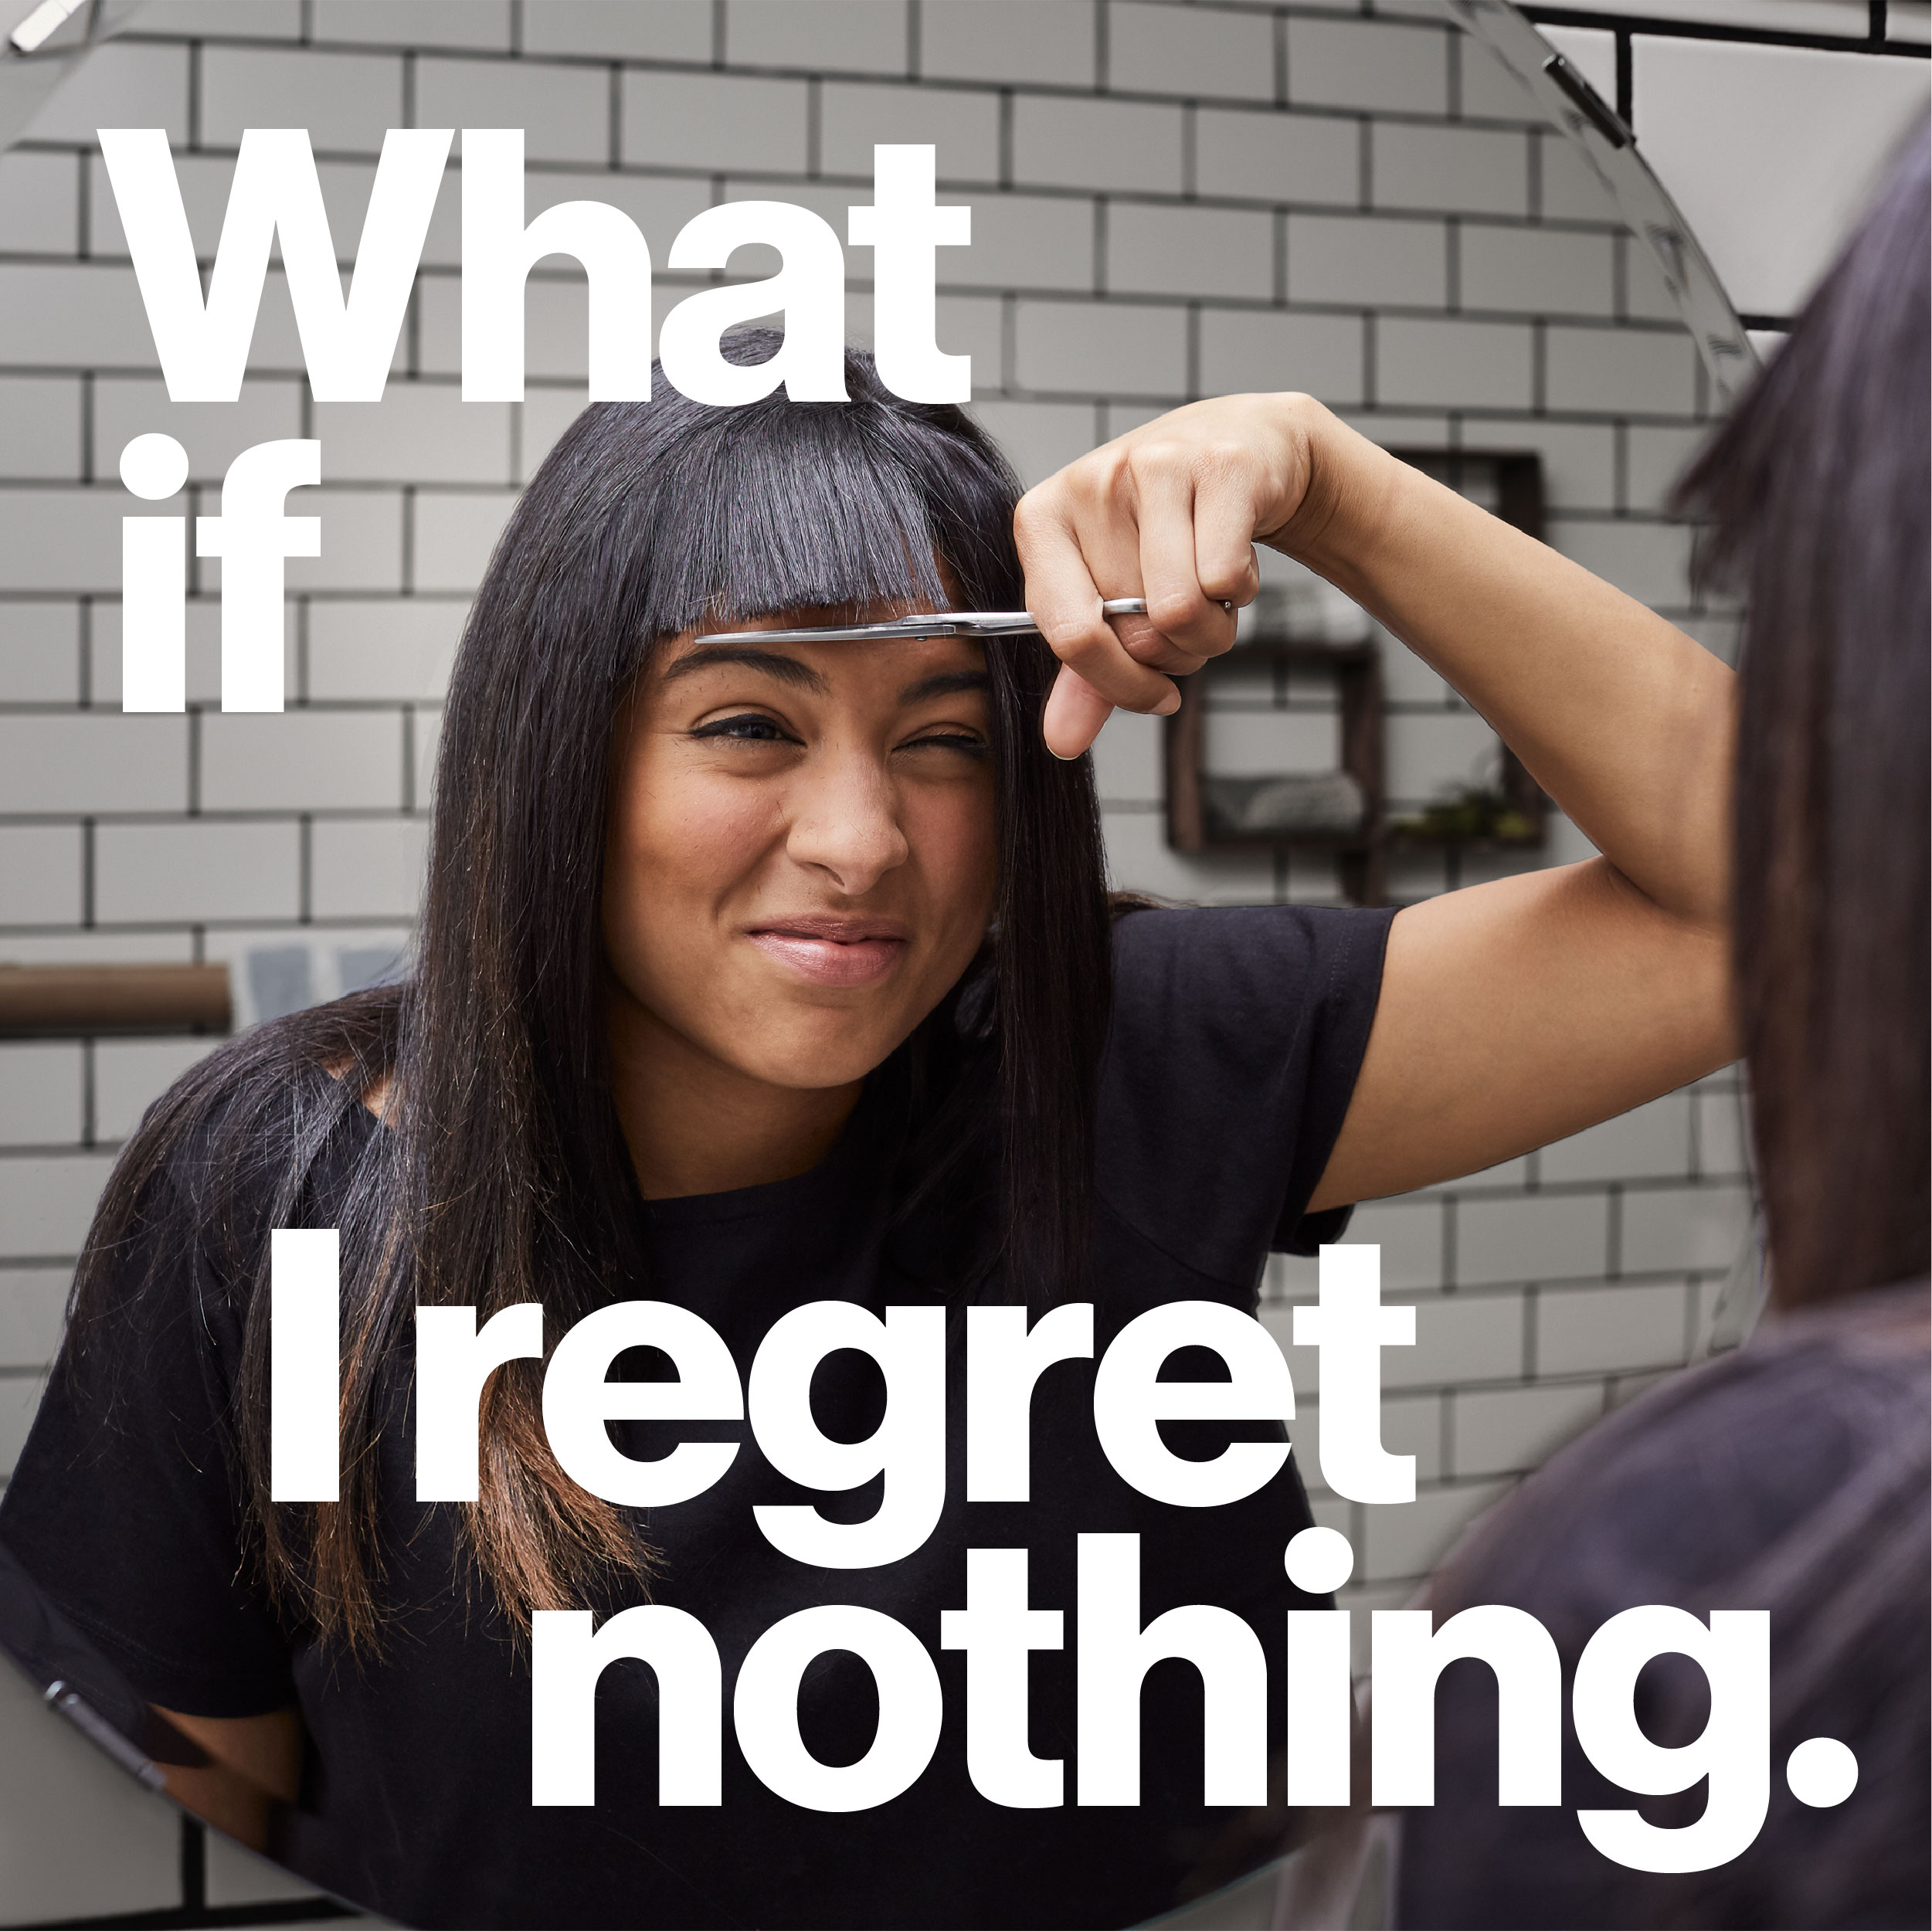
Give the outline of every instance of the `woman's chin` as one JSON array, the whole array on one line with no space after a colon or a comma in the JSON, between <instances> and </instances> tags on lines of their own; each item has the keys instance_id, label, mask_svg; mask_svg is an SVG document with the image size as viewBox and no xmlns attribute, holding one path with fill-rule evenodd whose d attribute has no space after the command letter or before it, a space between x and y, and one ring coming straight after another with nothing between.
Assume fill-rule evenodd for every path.
<instances>
[{"instance_id":1,"label":"woman's chin","mask_svg":"<svg viewBox=\"0 0 1932 1931\"><path fill-rule=\"evenodd\" d=\"M916 1022L916 1018L858 1010L833 1011L801 1003L789 1012L773 1013L767 1006L762 1024L722 1036L712 1033L702 1041L707 1050L744 1076L768 1087L800 1093L851 1088L884 1061Z\"/></svg>"}]
</instances>

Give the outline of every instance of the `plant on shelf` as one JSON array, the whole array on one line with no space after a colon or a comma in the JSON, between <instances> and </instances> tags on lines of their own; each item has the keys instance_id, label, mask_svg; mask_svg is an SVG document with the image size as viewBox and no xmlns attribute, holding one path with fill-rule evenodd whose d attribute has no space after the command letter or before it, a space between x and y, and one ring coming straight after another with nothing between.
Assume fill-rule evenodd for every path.
<instances>
[{"instance_id":1,"label":"plant on shelf","mask_svg":"<svg viewBox=\"0 0 1932 1931\"><path fill-rule=\"evenodd\" d=\"M1467 841L1488 839L1506 843L1534 843L1540 833L1530 817L1496 786L1472 786L1452 791L1421 813L1392 820L1389 829L1394 836L1438 841Z\"/></svg>"}]
</instances>

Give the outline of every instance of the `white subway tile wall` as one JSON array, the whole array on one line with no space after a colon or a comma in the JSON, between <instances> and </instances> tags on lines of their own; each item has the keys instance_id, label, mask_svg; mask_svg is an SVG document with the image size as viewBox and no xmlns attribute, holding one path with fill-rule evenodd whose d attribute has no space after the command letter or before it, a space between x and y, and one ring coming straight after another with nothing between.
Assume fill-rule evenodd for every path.
<instances>
[{"instance_id":1,"label":"white subway tile wall","mask_svg":"<svg viewBox=\"0 0 1932 1931\"><path fill-rule=\"evenodd\" d=\"M46 107L0 172L0 960L225 959L245 1023L396 969L419 892L439 708L467 602L516 492L583 400L582 277L553 257L530 280L527 399L484 406L459 400L458 183L452 165L382 406L314 404L279 272L271 274L243 400L182 409L167 404L93 130L103 120L170 128L197 246L211 256L242 128L287 124L311 129L339 253L350 257L386 127L517 124L528 130L529 208L590 197L629 212L660 263L682 223L723 198L790 199L827 215L868 200L874 141L934 140L944 198L973 205L973 244L939 254L941 345L974 357L976 410L1029 482L1160 409L1229 389L1306 387L1384 443L1542 452L1554 543L1727 650L1734 626L1691 600L1686 542L1661 507L1709 406L1692 344L1595 185L1509 77L1426 6L1127 0L155 0ZM1748 1234L1749 1205L1735 1081L1728 1074L1466 1183L1362 1208L1350 1237L1381 1243L1386 1291L1418 1309L1418 1346L1387 1356L1388 1442L1418 1457L1421 1496L1409 1508L1367 1510L1329 1495L1303 1428L1317 1512L1356 1539L1357 1604L1399 1601L1462 1525L1567 1434L1689 1352ZM232 454L266 438L313 434L323 442L322 556L290 565L287 714L224 718L216 704L216 570L192 566L190 716L122 717L118 654L119 449L152 427L179 435L193 464L186 497L153 513L209 513ZM0 1045L0 1475L12 1464L56 1339L70 1264L117 1143L209 1041L100 1040ZM1335 898L1326 861L1180 858L1163 841L1158 726L1117 718L1096 752L1115 883L1210 904ZM35 1885L0 1899L0 1921L175 1903L175 1855L121 1822L107 1773L100 1794L34 1816ZM1407 806L1487 772L1496 747L1482 722L1386 637L1390 793ZM1215 728L1258 768L1329 755L1333 694L1299 689ZM1398 867L1397 897L1417 897L1486 873L1449 854ZM1313 1263L1278 1261L1265 1285L1274 1331L1314 1291ZM274 1895L247 1865L221 1865L219 1902ZM2 1757L17 1764L38 1712L8 1709ZM864 336L871 258L853 249L851 322ZM1306 1416L1319 1414L1313 1360L1289 1347ZM694 278L661 274L659 316Z\"/></svg>"}]
</instances>

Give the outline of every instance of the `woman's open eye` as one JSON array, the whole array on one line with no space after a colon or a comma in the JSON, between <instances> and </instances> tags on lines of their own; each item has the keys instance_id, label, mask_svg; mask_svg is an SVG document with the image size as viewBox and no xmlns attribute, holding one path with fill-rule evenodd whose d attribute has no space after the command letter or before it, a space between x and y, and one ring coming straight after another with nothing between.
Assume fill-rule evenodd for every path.
<instances>
[{"instance_id":1,"label":"woman's open eye","mask_svg":"<svg viewBox=\"0 0 1932 1931\"><path fill-rule=\"evenodd\" d=\"M694 728L689 735L693 738L704 739L726 738L738 742L756 743L788 743L798 742L775 720L763 714L745 713L708 721Z\"/></svg>"}]
</instances>

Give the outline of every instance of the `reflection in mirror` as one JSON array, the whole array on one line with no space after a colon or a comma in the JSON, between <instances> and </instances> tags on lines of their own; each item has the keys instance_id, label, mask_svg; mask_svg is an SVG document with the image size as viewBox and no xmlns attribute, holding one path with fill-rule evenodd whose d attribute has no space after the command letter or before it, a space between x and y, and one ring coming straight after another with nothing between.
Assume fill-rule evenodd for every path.
<instances>
[{"instance_id":1,"label":"reflection in mirror","mask_svg":"<svg viewBox=\"0 0 1932 1931\"><path fill-rule=\"evenodd\" d=\"M1285 218L1286 290L1290 303L1377 302L1363 361L1319 368L1313 386L1358 428L1646 603L1728 660L1734 650L1735 613L1693 588L1691 533L1667 512L1671 484L1754 358L1702 250L1609 112L1594 120L1577 104L1594 100L1581 67L1561 87L1548 69L1557 50L1501 0L1444 0L1459 28L1452 42L1459 120L1445 127L1398 123L1373 128L1369 217L1292 210ZM1264 550L1264 596L1245 616L1241 650L1200 677L1158 741L1169 857L1139 850L1149 758L1133 772L1128 747L1156 739L1149 721L1116 718L1098 751L1122 882L1179 898L1234 903L1268 898L1404 904L1462 884L1581 856L1588 850L1478 714L1420 660L1297 564ZM1216 369L1231 389L1278 382L1265 357ZM1351 659L1367 639L1380 698L1364 702L1366 670Z\"/></svg>"},{"instance_id":2,"label":"reflection in mirror","mask_svg":"<svg viewBox=\"0 0 1932 1931\"><path fill-rule=\"evenodd\" d=\"M1055 39L1047 9L1007 47L963 32L973 9L927 9L915 80L879 76L879 52L830 8L769 60L729 44L714 71L708 10L700 43L639 40L626 8L524 9L525 40L474 63L432 47L412 70L424 87L486 66L531 127L534 209L542 182L624 206L660 246L715 192L796 202L840 222L875 139L938 142L944 199L973 203L973 248L943 250L941 340L976 358L977 408L1028 480L1200 392L1299 387L1510 515L1509 476L1540 478L1544 535L1558 548L1723 649L1730 621L1689 592L1686 535L1662 514L1669 480L1719 405L1653 250L1631 233L1601 171L1482 44L1413 8L1382 17L1122 5L1098 73L1089 39ZM6 956L54 962L127 956L228 961L243 1023L300 1016L388 976L413 914L450 642L511 501L582 399L581 283L533 277L526 401L465 406L456 386L460 340L450 189L402 352L382 406L311 423L292 334L270 314L246 399L190 436L206 492L233 416L324 438L329 548L292 572L291 687L300 699L285 718L225 720L204 710L178 738L100 729L117 705L117 607L100 572L124 507L112 475L116 438L171 421L131 287L90 127L99 95L52 101L31 142L0 168L1 242L19 291L5 397L25 426L0 460L8 483L77 504L110 534L101 556L52 541L8 551ZM650 1671L611 1672L599 1748L650 1827L593 1818L572 1836L555 1814L532 1817L526 1657L458 1569L450 1505L409 1515L409 1464L399 1413L379 1478L398 1513L389 1581L417 1593L390 1662L364 1671L319 1649L293 1620L266 1661L236 1639L194 1695L158 1658L109 1663L100 1644L15 1571L0 1593L0 1641L53 1707L124 1770L314 1882L406 1916L433 1915L452 1882L478 1910L579 1921L581 1861L600 1902L661 1922L823 1919L817 1865L775 1842L745 1843L742 1827L653 1808L656 1702ZM1400 901L1576 854L1581 841L1553 815L1544 823L1486 724L1337 592L1272 554L1263 596L1245 620L1260 655L1190 690L1193 789L1174 779L1158 720L1121 717L1107 728L1099 762L1114 876L1121 884L1204 902ZM94 1037L12 1042L4 1094L55 1091L9 1130L8 1264L46 1312L31 1342L12 1347L9 1467L58 1326L60 1280L107 1157L205 1042ZM205 139L290 85L335 158L324 171L338 236L353 234L406 55L395 48L266 47L186 1L155 10L152 32L114 70L158 123L188 124L189 75ZM1265 1865L1285 1847L1280 1806L1158 1845L1158 1881L1120 1917L1187 1901L1193 1923L1237 1909L1215 1889ZM1012 1836L1044 1885L1071 1883L1068 1917L1147 1848L1133 1827L1119 1856L1051 1855L1036 1817ZM229 1541L207 1568L225 1590L243 1567L222 1478L180 1444L176 1388L141 1452L208 1479ZM1425 1537L1391 1538L1344 1604L1401 1600L1435 1553ZM939 1922L957 1901L924 1895L935 1841L882 1831L904 1909ZM762 1629L788 1611L846 1597L821 1574L785 1574L739 1619ZM192 157L190 219L218 224L222 152ZM1432 1521L1451 1518L1491 1480L1424 1471ZM1530 1201L1524 1162L1486 1176L1483 1211L1500 1219ZM261 1634L256 1598L203 1604L209 1626ZM172 1865L115 1910L185 1909ZM1445 1283L1425 1237L1401 1250L1417 1295ZM1439 1200L1381 1209L1392 1253L1396 1229L1440 1223ZM330 1814L359 1776L358 1818L381 1823L348 1843ZM110 1583L150 1584L112 1522ZM831 1696L815 1718L856 1758L864 1748ZM196 592L194 646L212 661L213 586ZM762 1865L781 1892L739 1909L734 1886ZM92 1855L83 1822L46 1851L49 1866ZM657 1600L700 1585L674 1563L653 1580ZM1720 1139L1710 1093L1696 1100L1707 1164ZM330 1118L358 1158L354 1096ZM810 6L772 9L763 30L783 36ZM358 1739L383 1733L390 1755L370 1770ZM1699 1291L1697 1257L1664 1257ZM93 1899L42 1917L104 1914Z\"/></svg>"},{"instance_id":3,"label":"reflection in mirror","mask_svg":"<svg viewBox=\"0 0 1932 1931\"><path fill-rule=\"evenodd\" d=\"M1732 399L1754 371L1757 359L1728 296L1702 246L1636 145L1632 131L1594 85L1584 70L1543 38L1509 0L1441 0L1446 9L1533 98L1550 124L1566 137L1574 156L1599 181L1633 239L1648 253L1693 338L1721 403Z\"/></svg>"}]
</instances>

